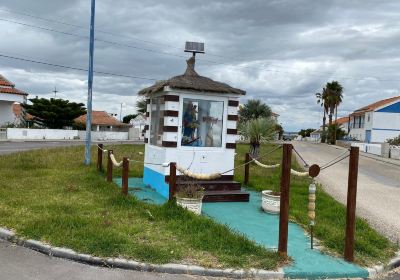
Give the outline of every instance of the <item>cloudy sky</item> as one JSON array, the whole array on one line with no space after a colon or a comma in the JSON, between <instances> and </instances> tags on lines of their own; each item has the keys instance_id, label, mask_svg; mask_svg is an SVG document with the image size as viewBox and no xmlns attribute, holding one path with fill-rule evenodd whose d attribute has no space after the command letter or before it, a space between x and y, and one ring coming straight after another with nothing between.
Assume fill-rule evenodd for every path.
<instances>
[{"instance_id":1,"label":"cloudy sky","mask_svg":"<svg viewBox=\"0 0 400 280\"><path fill-rule=\"evenodd\" d=\"M185 41L205 41L206 55L199 55L195 66L198 73L242 89L248 93L240 101L258 97L271 106L272 110L280 114L279 120L287 131L296 131L302 128L319 126L322 113L316 102L315 95L327 81L337 80L344 86L344 100L338 115L343 116L359 107L383 98L399 95L400 77L399 73L400 1L351 1L241 0L164 1L154 0L97 0L96 15L95 71L126 75L134 77L122 77L98 74L94 76L93 109L118 114L123 103L122 116L135 112L135 103L138 90L150 85L156 81L184 73L185 59L189 54L183 52ZM16 84L17 88L27 91L31 96L50 97L56 85L59 97L86 103L88 73L8 58L13 57L86 69L88 64L88 31L90 0L1 0L0 8L0 73Z\"/></svg>"}]
</instances>

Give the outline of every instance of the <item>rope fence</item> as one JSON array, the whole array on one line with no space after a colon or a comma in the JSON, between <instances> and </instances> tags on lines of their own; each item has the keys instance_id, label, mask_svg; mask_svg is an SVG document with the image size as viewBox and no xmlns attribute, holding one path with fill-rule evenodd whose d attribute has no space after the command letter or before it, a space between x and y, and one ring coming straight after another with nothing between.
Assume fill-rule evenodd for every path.
<instances>
[{"instance_id":1,"label":"rope fence","mask_svg":"<svg viewBox=\"0 0 400 280\"><path fill-rule=\"evenodd\" d=\"M112 182L112 177L113 167L122 167L122 193L128 196L128 185L129 167L130 163L134 163L166 167L170 167L169 175L165 178L169 185L169 200L174 199L177 189L177 172L184 176L200 181L205 180L212 180L221 178L225 174L231 172L241 167L245 167L244 185L248 185L250 174L250 164L254 162L256 166L266 169L271 169L281 167L282 173L280 187L280 199L279 234L278 251L280 255L287 255L288 226L289 220L289 208L290 176L309 177L312 179L308 190L308 202L307 209L310 222L311 240L311 248L313 248L313 229L315 225L316 191L315 179L321 171L333 166L350 157L349 166L348 200L347 199L345 250L344 255L346 260L352 262L354 258L355 207L356 203L357 182L359 147L351 147L350 150L345 152L321 165L314 164L310 166L298 150L294 148L292 144L286 143L277 146L256 158L252 158L249 153L246 153L245 162L223 172L205 173L197 173L190 170L195 157L187 168L181 166L177 166L176 162L156 163L142 161L123 157L122 161L117 161L112 149L105 149L102 144L98 144L98 159L97 166L98 170L102 170L102 163L103 153L108 152L107 173L107 181ZM270 164L264 164L259 160L273 153L283 147L282 158L282 163ZM291 168L292 151L293 151L304 164L308 171L297 171Z\"/></svg>"}]
</instances>

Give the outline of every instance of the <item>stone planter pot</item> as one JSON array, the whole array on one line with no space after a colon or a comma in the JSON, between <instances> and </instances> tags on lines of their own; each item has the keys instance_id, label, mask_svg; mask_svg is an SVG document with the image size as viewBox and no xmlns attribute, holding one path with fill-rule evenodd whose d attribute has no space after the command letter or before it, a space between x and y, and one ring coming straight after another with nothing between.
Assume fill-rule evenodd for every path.
<instances>
[{"instance_id":1,"label":"stone planter pot","mask_svg":"<svg viewBox=\"0 0 400 280\"><path fill-rule=\"evenodd\" d=\"M198 215L202 214L201 213L202 205L202 199L204 198L184 198L176 197L176 201L177 205L181 206L181 207L186 209Z\"/></svg>"},{"instance_id":2,"label":"stone planter pot","mask_svg":"<svg viewBox=\"0 0 400 280\"><path fill-rule=\"evenodd\" d=\"M262 209L266 212L273 214L279 214L280 210L280 193L273 192L272 190L266 190L262 191Z\"/></svg>"}]
</instances>

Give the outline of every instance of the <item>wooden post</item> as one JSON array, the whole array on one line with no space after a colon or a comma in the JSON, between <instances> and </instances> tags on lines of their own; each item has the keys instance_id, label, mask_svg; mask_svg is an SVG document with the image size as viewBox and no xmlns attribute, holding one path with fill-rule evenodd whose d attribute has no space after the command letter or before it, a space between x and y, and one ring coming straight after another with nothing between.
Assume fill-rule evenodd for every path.
<instances>
[{"instance_id":1,"label":"wooden post","mask_svg":"<svg viewBox=\"0 0 400 280\"><path fill-rule=\"evenodd\" d=\"M170 202L174 197L176 192L176 164L175 162L171 162L170 165L169 183L169 198Z\"/></svg>"},{"instance_id":2,"label":"wooden post","mask_svg":"<svg viewBox=\"0 0 400 280\"><path fill-rule=\"evenodd\" d=\"M113 150L108 150L108 154L107 171L107 178L106 178L108 182L112 182L112 180L113 174L112 176L113 170L113 163L112 163L110 155L113 153Z\"/></svg>"},{"instance_id":3,"label":"wooden post","mask_svg":"<svg viewBox=\"0 0 400 280\"><path fill-rule=\"evenodd\" d=\"M245 167L244 184L247 185L249 181L249 178L250 164L246 164ZM251 158L249 153L246 153L245 156L245 163L246 163L250 162L250 158Z\"/></svg>"},{"instance_id":4,"label":"wooden post","mask_svg":"<svg viewBox=\"0 0 400 280\"><path fill-rule=\"evenodd\" d=\"M359 149L358 147L351 147L350 152L349 166L348 185L347 203L346 222L345 246L344 257L346 261L353 262L354 260L354 250L355 230L356 208L357 185L358 171Z\"/></svg>"},{"instance_id":5,"label":"wooden post","mask_svg":"<svg viewBox=\"0 0 400 280\"><path fill-rule=\"evenodd\" d=\"M97 163L97 169L98 171L102 171L103 169L102 163L103 153L103 144L98 144L98 148Z\"/></svg>"},{"instance_id":6,"label":"wooden post","mask_svg":"<svg viewBox=\"0 0 400 280\"><path fill-rule=\"evenodd\" d=\"M128 157L123 157L123 161L122 180L122 192L126 197L128 194L128 186L129 168L129 162Z\"/></svg>"},{"instance_id":7,"label":"wooden post","mask_svg":"<svg viewBox=\"0 0 400 280\"><path fill-rule=\"evenodd\" d=\"M278 251L281 256L287 257L288 230L289 214L290 183L291 163L292 149L294 147L290 144L283 144L282 172L281 177L281 182L280 191L281 195L280 200L280 206L279 229L279 238Z\"/></svg>"}]
</instances>

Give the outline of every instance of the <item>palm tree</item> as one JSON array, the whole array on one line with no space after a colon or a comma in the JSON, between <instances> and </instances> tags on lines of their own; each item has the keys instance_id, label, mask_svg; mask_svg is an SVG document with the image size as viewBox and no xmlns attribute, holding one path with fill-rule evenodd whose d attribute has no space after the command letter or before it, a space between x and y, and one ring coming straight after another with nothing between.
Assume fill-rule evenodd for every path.
<instances>
[{"instance_id":1,"label":"palm tree","mask_svg":"<svg viewBox=\"0 0 400 280\"><path fill-rule=\"evenodd\" d=\"M339 82L335 81L331 81L333 82L328 82L325 87L327 92L327 98L329 110L329 126L333 125L332 124L332 117L334 113L335 115L335 127L333 135L330 135L330 143L335 145L336 141L337 121L337 109L338 107L341 103L343 99L343 88L342 86Z\"/></svg>"},{"instance_id":2,"label":"palm tree","mask_svg":"<svg viewBox=\"0 0 400 280\"><path fill-rule=\"evenodd\" d=\"M147 109L147 102L145 98L139 98L141 99L137 99L136 104L137 111L140 113L146 113Z\"/></svg>"},{"instance_id":3,"label":"palm tree","mask_svg":"<svg viewBox=\"0 0 400 280\"><path fill-rule=\"evenodd\" d=\"M245 104L239 108L239 112L240 121L244 121L244 122L248 121L252 119L263 118L270 118L272 114L272 112L270 108L267 104L261 102L261 100L251 99L249 100L248 100L246 104Z\"/></svg>"},{"instance_id":4,"label":"palm tree","mask_svg":"<svg viewBox=\"0 0 400 280\"><path fill-rule=\"evenodd\" d=\"M242 122L239 126L239 134L245 139L250 142L250 153L253 158L258 158L261 143L264 143L271 140L275 138L276 132L276 124L274 120L270 118L258 118L256 119L252 119L246 122Z\"/></svg>"},{"instance_id":5,"label":"palm tree","mask_svg":"<svg viewBox=\"0 0 400 280\"><path fill-rule=\"evenodd\" d=\"M316 93L317 100L317 104L321 104L321 107L323 107L323 113L324 111L323 120L323 131L321 139L321 142L324 143L326 142L326 132L325 134L326 128L326 114L328 114L329 106L328 108L327 96L327 92L325 88L324 87L322 93Z\"/></svg>"}]
</instances>

